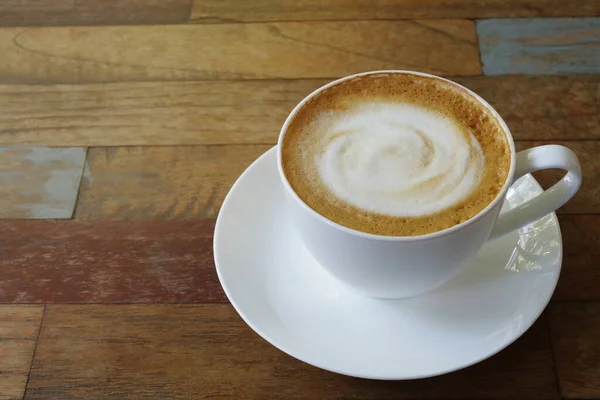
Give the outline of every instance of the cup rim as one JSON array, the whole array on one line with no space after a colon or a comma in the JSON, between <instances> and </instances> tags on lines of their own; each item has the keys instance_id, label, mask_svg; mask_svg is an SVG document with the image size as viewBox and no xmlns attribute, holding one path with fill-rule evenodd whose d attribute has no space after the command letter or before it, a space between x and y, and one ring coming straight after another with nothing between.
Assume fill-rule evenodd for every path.
<instances>
[{"instance_id":1,"label":"cup rim","mask_svg":"<svg viewBox=\"0 0 600 400\"><path fill-rule=\"evenodd\" d=\"M346 76L323 85L312 92L296 105L287 117L280 131L277 146L277 162L278 172L285 187L296 201L312 216L332 227L342 232L367 239L390 242L414 242L435 239L450 235L471 225L485 216L501 202L505 199L506 193L513 182L516 160L516 152L513 137L506 123L497 111L483 98L471 90L451 80L431 74L407 70L374 70ZM364 232L344 226L321 215L302 200L292 187L284 173L282 162L282 149L283 139L288 130L290 124L298 112L305 104L322 91L345 81L370 75L378 75L381 74L404 74L431 78L440 80L456 86L471 95L490 111L499 122L505 133L508 141L511 153L511 161L508 175L501 189L496 196L487 206L474 216L459 224L437 231L423 235L409 236L389 236Z\"/></svg>"}]
</instances>

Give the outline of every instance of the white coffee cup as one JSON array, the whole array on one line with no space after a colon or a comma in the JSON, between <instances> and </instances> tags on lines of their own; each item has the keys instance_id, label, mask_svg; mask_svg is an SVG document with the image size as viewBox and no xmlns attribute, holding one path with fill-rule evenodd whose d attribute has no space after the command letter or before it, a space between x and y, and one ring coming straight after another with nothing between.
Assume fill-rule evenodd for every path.
<instances>
[{"instance_id":1,"label":"white coffee cup","mask_svg":"<svg viewBox=\"0 0 600 400\"><path fill-rule=\"evenodd\" d=\"M348 286L365 295L382 298L400 298L418 295L438 287L446 282L471 260L486 241L508 233L555 211L573 197L581 185L582 177L578 158L571 149L558 145L544 145L516 153L511 133L499 114L483 99L468 89L464 88L493 113L500 122L510 143L511 163L507 181L495 199L477 215L462 223L440 231L420 236L394 237L369 234L345 227L322 216L308 206L294 191L285 176L282 166L282 142L290 123L300 108L316 95L325 89L346 80L370 74L393 73L406 73L449 81L445 79L427 74L408 71L373 71L346 77L330 83L316 90L300 102L289 115L281 130L278 143L278 170L284 187L290 215L306 247L330 274ZM528 202L499 216L507 191L516 180L530 172L551 168L559 168L567 171L566 175L552 187Z\"/></svg>"}]
</instances>

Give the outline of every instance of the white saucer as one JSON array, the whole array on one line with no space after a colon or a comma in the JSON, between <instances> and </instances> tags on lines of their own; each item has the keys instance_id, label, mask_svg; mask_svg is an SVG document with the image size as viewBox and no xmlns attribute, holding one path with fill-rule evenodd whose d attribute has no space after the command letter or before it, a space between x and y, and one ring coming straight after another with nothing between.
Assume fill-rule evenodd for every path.
<instances>
[{"instance_id":1,"label":"white saucer","mask_svg":"<svg viewBox=\"0 0 600 400\"><path fill-rule=\"evenodd\" d=\"M471 265L441 288L417 297L400 300L383 300L363 297L351 291L328 275L305 249L286 215L283 193L277 171L275 149L271 149L251 165L237 181L226 198L218 218L214 238L214 255L220 281L230 301L246 323L268 342L297 359L321 368L350 376L389 380L422 378L442 374L466 367L489 357L506 347L525 332L539 316L549 301L558 280L562 258L562 241L556 216L552 214L514 233L486 244ZM517 182L509 192L504 208L511 208L540 193L541 188L530 175Z\"/></svg>"}]
</instances>

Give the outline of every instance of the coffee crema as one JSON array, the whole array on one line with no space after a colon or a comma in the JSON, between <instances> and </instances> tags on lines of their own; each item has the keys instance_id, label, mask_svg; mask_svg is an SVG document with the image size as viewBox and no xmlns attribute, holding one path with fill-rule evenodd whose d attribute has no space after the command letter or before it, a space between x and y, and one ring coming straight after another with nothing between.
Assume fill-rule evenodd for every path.
<instances>
[{"instance_id":1,"label":"coffee crema","mask_svg":"<svg viewBox=\"0 0 600 400\"><path fill-rule=\"evenodd\" d=\"M483 209L498 195L508 176L511 159L509 142L501 124L483 104L459 86L439 79L403 73L382 73L358 77L341 82L318 93L298 111L289 125L282 142L282 164L286 178L300 198L316 212L337 223L367 233L392 236L411 236L427 234L448 228L471 218Z\"/></svg>"}]
</instances>

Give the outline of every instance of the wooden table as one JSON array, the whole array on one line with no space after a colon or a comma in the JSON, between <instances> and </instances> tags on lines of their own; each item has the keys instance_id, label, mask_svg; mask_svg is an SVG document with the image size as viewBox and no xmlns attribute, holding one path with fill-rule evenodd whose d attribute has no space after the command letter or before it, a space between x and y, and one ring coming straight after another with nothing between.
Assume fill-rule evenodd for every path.
<instances>
[{"instance_id":1,"label":"wooden table","mask_svg":"<svg viewBox=\"0 0 600 400\"><path fill-rule=\"evenodd\" d=\"M0 384L0 399L103 399L107 398L270 399L600 399L600 160L600 2L596 0L346 0L331 1L305 0L3 0L0 4ZM521 149L546 142L566 144L581 158L585 181L577 197L559 211L565 249L562 278L548 310L522 338L496 356L466 370L423 381L382 382L348 378L313 368L276 350L248 328L227 302L215 274L212 251L213 221L232 182L258 156L274 145L283 118L302 97L329 80L360 71L406 68L450 77L487 98L504 116ZM560 175L551 172L538 177L546 186Z\"/></svg>"}]
</instances>

